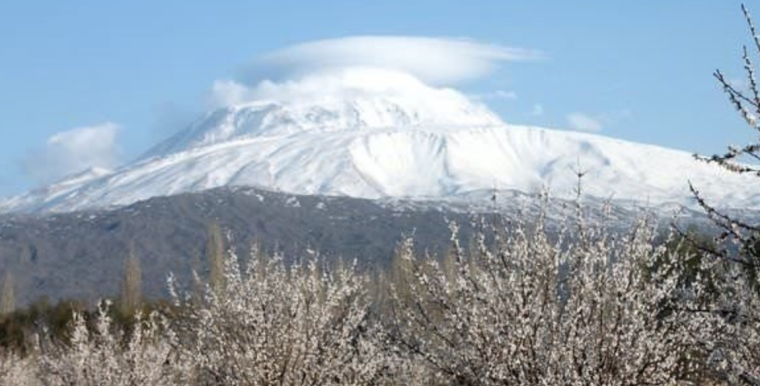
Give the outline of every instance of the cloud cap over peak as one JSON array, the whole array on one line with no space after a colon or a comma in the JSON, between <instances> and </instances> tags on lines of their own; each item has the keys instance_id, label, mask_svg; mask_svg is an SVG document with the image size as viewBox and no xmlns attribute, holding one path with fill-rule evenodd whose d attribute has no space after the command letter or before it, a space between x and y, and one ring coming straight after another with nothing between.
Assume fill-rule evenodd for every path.
<instances>
[{"instance_id":1,"label":"cloud cap over peak","mask_svg":"<svg viewBox=\"0 0 760 386\"><path fill-rule=\"evenodd\" d=\"M538 51L478 42L471 39L398 36L352 36L342 38L314 41L288 47L265 55L252 63L241 71L241 81L248 84L255 84L264 79L275 79L285 77L296 77L328 69L352 67L372 67L405 72L415 76L424 82L435 85L449 85L476 79L489 74L502 62L534 60L539 59L543 56Z\"/></svg>"}]
</instances>

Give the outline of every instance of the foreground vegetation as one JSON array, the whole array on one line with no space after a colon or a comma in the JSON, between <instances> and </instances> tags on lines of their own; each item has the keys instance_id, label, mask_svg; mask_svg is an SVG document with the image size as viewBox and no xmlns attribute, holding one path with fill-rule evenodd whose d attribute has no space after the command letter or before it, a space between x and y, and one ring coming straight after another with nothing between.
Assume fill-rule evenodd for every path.
<instances>
[{"instance_id":1,"label":"foreground vegetation","mask_svg":"<svg viewBox=\"0 0 760 386\"><path fill-rule=\"evenodd\" d=\"M460 248L453 223L451 253L440 258L415 254L412 239L404 239L389 270L375 275L361 273L351 266L324 263L317 255L287 265L280 256L267 256L254 247L251 256L240 260L233 249L219 255L219 236L211 236L210 256L211 274L192 288L180 289L170 278L171 302L163 304L125 306L125 299L134 299L134 292L115 305L105 301L93 313L77 306L40 307L36 312L54 323L28 328L0 354L0 385L345 385L426 385L597 384L602 385L681 384L716 382L757 384L760 380L760 294L745 270L727 260L713 258L675 233L663 241L652 223L643 219L624 232L610 232L602 226L587 224L580 212L559 231L548 231L539 217L535 226L482 224L480 235L466 251ZM4 323L24 315L31 320L32 311L7 315ZM67 312L72 316L66 324L60 321Z\"/></svg>"}]
</instances>

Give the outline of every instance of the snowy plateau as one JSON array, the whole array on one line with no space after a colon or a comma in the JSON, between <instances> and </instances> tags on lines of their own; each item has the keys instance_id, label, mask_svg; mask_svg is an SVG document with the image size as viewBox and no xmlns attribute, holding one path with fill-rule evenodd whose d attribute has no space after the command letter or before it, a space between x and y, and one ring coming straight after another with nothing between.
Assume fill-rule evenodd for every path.
<instances>
[{"instance_id":1,"label":"snowy plateau","mask_svg":"<svg viewBox=\"0 0 760 386\"><path fill-rule=\"evenodd\" d=\"M27 213L63 212L118 207L155 197L202 191L223 186L249 186L302 195L345 196L363 198L471 202L488 202L495 189L535 194L544 189L559 197L569 197L577 183L577 164L586 172L583 182L585 195L619 203L663 207L696 205L688 189L688 181L719 206L760 209L760 183L757 178L737 176L695 160L690 153L583 133L515 125L506 123L484 105L453 89L432 87L405 73L372 69L347 69L303 78L297 82L262 85L270 88L265 97L256 96L210 111L186 129L159 144L134 161L112 171L93 168L42 188L0 201L0 212Z\"/></svg>"}]
</instances>

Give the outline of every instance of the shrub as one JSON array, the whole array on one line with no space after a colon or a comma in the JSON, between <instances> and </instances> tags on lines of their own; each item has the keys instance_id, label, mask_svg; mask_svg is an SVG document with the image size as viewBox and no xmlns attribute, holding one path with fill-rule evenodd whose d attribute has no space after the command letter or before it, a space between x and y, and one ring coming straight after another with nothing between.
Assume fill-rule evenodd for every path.
<instances>
[{"instance_id":1,"label":"shrub","mask_svg":"<svg viewBox=\"0 0 760 386\"><path fill-rule=\"evenodd\" d=\"M571 239L565 231L552 241L542 222L532 232L519 225L492 248L486 245L484 236L479 237L477 253L465 256L453 237L455 256L453 273L448 273L436 259L414 257L411 248L400 256L409 260L411 297L394 290L393 336L397 345L429 368L434 381L447 384L470 385L537 384L617 385L668 384L695 376L703 369L695 358L704 353L693 345L693 336L708 333L712 323L683 324L694 315L683 308L677 273L682 271L677 258L662 259L669 249L653 244L654 228L642 220L624 235L587 227L581 222L583 236Z\"/></svg>"},{"instance_id":2,"label":"shrub","mask_svg":"<svg viewBox=\"0 0 760 386\"><path fill-rule=\"evenodd\" d=\"M225 258L224 278L206 286L200 297L173 295L177 307L185 311L176 322L188 359L194 370L195 383L206 385L266 385L270 384L293 385L319 384L326 385L361 385L377 383L387 375L388 364L381 349L383 334L378 325L368 319L369 305L366 294L366 277L356 273L354 268L321 269L314 259L287 267L279 255L268 259L252 258L244 269L233 250ZM254 249L252 256L259 255Z\"/></svg>"}]
</instances>

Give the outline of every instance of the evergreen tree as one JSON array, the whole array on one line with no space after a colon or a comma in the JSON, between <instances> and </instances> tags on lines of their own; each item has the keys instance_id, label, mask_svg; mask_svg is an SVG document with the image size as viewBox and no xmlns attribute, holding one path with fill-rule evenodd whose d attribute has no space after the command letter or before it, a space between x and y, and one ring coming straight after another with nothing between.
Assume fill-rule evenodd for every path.
<instances>
[{"instance_id":1,"label":"evergreen tree","mask_svg":"<svg viewBox=\"0 0 760 386\"><path fill-rule=\"evenodd\" d=\"M216 291L223 287L225 279L224 244L223 236L221 228L216 222L209 225L207 231L206 254L209 265L209 282L212 288Z\"/></svg>"},{"instance_id":2,"label":"evergreen tree","mask_svg":"<svg viewBox=\"0 0 760 386\"><path fill-rule=\"evenodd\" d=\"M5 275L3 280L2 291L0 294L0 316L4 316L9 314L13 312L16 308L15 299L15 286L14 279L11 273L8 270Z\"/></svg>"},{"instance_id":3,"label":"evergreen tree","mask_svg":"<svg viewBox=\"0 0 760 386\"><path fill-rule=\"evenodd\" d=\"M124 265L124 276L122 284L120 303L123 312L128 315L133 313L140 307L142 300L142 277L140 263L134 254L131 251Z\"/></svg>"}]
</instances>

